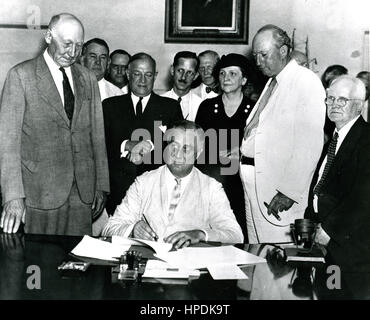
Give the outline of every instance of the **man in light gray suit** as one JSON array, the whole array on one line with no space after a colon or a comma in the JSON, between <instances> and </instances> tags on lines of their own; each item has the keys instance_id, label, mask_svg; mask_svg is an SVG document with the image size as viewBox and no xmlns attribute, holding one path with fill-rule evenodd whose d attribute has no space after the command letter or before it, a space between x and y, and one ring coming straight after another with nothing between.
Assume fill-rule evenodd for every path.
<instances>
[{"instance_id":1,"label":"man in light gray suit","mask_svg":"<svg viewBox=\"0 0 370 320\"><path fill-rule=\"evenodd\" d=\"M0 101L0 161L1 187L3 195L3 208L0 225L4 232L10 233L17 232L21 222L25 222L25 233L77 235L91 234L92 220L100 215L104 207L106 194L109 190L109 182L102 110L97 82L94 74L75 62L79 55L83 44L84 32L82 23L73 15L64 13L52 18L44 38L49 47L42 54L34 59L20 63L9 71L5 82Z\"/></svg>"}]
</instances>

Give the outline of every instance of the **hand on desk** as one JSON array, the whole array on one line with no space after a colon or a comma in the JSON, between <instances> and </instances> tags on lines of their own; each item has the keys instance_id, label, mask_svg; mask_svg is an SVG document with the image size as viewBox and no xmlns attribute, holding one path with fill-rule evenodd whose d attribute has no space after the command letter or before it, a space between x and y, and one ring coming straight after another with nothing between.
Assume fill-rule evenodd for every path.
<instances>
[{"instance_id":1,"label":"hand on desk","mask_svg":"<svg viewBox=\"0 0 370 320\"><path fill-rule=\"evenodd\" d=\"M268 215L269 215L273 214L278 220L282 220L281 219L278 213L284 211L286 211L290 209L294 203L294 200L291 199L278 191L276 195L273 198L268 206L266 205L268 209Z\"/></svg>"},{"instance_id":2,"label":"hand on desk","mask_svg":"<svg viewBox=\"0 0 370 320\"><path fill-rule=\"evenodd\" d=\"M5 233L16 233L18 230L21 222L24 222L25 208L25 202L24 198L17 199L11 200L5 203L2 214L0 222L0 226Z\"/></svg>"},{"instance_id":3,"label":"hand on desk","mask_svg":"<svg viewBox=\"0 0 370 320\"><path fill-rule=\"evenodd\" d=\"M199 230L190 230L188 231L184 231L176 232L165 238L164 239L165 242L173 244L173 248L177 249L186 247L190 245L190 244L194 244L198 243L203 240L205 240L205 234L203 231Z\"/></svg>"}]
</instances>

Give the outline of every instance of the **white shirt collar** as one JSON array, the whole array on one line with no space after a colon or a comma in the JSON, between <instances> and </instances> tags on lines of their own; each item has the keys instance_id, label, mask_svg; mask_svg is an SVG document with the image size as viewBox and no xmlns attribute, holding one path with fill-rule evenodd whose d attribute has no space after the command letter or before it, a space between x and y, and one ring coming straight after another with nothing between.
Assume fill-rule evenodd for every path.
<instances>
[{"instance_id":1,"label":"white shirt collar","mask_svg":"<svg viewBox=\"0 0 370 320\"><path fill-rule=\"evenodd\" d=\"M136 112L136 106L140 98L141 97L136 96L135 94L131 92L131 98L133 103L135 114ZM151 96L151 94L148 95L142 98L142 110L144 113L144 111L149 100Z\"/></svg>"},{"instance_id":2,"label":"white shirt collar","mask_svg":"<svg viewBox=\"0 0 370 320\"><path fill-rule=\"evenodd\" d=\"M183 102L185 102L189 100L190 98L190 89L189 92L183 96L181 98L181 102L185 101ZM180 98L176 93L173 88L170 91L171 95L173 95L173 96L177 101L178 99L179 98Z\"/></svg>"},{"instance_id":3,"label":"white shirt collar","mask_svg":"<svg viewBox=\"0 0 370 320\"><path fill-rule=\"evenodd\" d=\"M51 73L53 74L54 72L62 75L61 71L59 70L60 66L58 66L52 58L51 58L46 49L43 54L44 59ZM71 68L70 66L68 67L64 67L65 70L69 80L70 82L72 78L71 70ZM71 86L73 90L73 86L71 84Z\"/></svg>"},{"instance_id":4,"label":"white shirt collar","mask_svg":"<svg viewBox=\"0 0 370 320\"><path fill-rule=\"evenodd\" d=\"M168 199L170 199L171 195L172 192L176 183L176 177L171 173L166 164L165 169L165 181L167 189L168 195ZM194 171L194 166L192 170L186 177L181 178L181 189L180 191L181 195L182 195L192 176Z\"/></svg>"},{"instance_id":5,"label":"white shirt collar","mask_svg":"<svg viewBox=\"0 0 370 320\"><path fill-rule=\"evenodd\" d=\"M63 80L63 76L62 72L58 69L60 68L50 56L47 51L47 49L43 52L43 57L51 74L60 96L63 104L64 106ZM71 67L64 67L65 71L71 86L72 91L74 92L73 78L72 75L71 71Z\"/></svg>"},{"instance_id":6,"label":"white shirt collar","mask_svg":"<svg viewBox=\"0 0 370 320\"><path fill-rule=\"evenodd\" d=\"M353 119L347 123L338 131L335 128L334 133L337 132L338 134L338 138L336 148L336 153L348 133L354 124L361 115L359 115Z\"/></svg>"}]
</instances>

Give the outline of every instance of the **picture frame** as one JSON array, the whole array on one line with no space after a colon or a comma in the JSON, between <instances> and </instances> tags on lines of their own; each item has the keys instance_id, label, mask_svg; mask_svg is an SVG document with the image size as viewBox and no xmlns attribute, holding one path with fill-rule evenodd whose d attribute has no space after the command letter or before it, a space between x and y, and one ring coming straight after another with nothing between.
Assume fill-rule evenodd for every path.
<instances>
[{"instance_id":1,"label":"picture frame","mask_svg":"<svg viewBox=\"0 0 370 320\"><path fill-rule=\"evenodd\" d=\"M165 43L233 43L248 44L249 9L249 0L166 0L165 29Z\"/></svg>"}]
</instances>

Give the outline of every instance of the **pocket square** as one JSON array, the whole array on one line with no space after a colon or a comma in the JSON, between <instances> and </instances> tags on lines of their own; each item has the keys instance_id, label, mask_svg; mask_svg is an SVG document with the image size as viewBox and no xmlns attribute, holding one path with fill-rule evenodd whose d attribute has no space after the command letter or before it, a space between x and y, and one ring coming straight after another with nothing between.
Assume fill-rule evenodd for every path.
<instances>
[{"instance_id":1,"label":"pocket square","mask_svg":"<svg viewBox=\"0 0 370 320\"><path fill-rule=\"evenodd\" d=\"M158 127L163 133L165 133L167 129L167 126L163 125L162 125Z\"/></svg>"}]
</instances>

